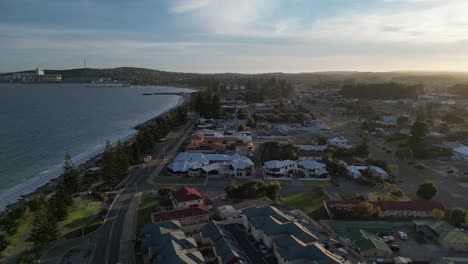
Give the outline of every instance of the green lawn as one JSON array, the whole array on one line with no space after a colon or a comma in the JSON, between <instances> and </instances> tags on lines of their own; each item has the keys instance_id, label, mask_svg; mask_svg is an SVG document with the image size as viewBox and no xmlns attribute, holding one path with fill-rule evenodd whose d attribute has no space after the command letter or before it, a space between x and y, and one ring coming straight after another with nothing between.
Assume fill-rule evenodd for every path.
<instances>
[{"instance_id":1,"label":"green lawn","mask_svg":"<svg viewBox=\"0 0 468 264\"><path fill-rule=\"evenodd\" d=\"M189 178L173 177L175 178L167 177L155 177L154 182L160 184L201 184L205 183L205 178Z\"/></svg>"},{"instance_id":2,"label":"green lawn","mask_svg":"<svg viewBox=\"0 0 468 264\"><path fill-rule=\"evenodd\" d=\"M98 201L90 200L83 198L74 198L74 204L69 209L69 213L68 218L63 221L59 223L59 227L64 227L60 230L62 235L66 234L85 226L94 221L97 217L99 213L101 208L102 202Z\"/></svg>"},{"instance_id":3,"label":"green lawn","mask_svg":"<svg viewBox=\"0 0 468 264\"><path fill-rule=\"evenodd\" d=\"M397 200L396 198L392 197L392 195L384 193L379 192L376 192L372 194L376 197L377 200Z\"/></svg>"},{"instance_id":4,"label":"green lawn","mask_svg":"<svg viewBox=\"0 0 468 264\"><path fill-rule=\"evenodd\" d=\"M152 191L145 191L143 195L139 205L138 218L138 224L140 225L147 224L151 223L151 214L158 211L159 201Z\"/></svg>"},{"instance_id":5,"label":"green lawn","mask_svg":"<svg viewBox=\"0 0 468 264\"><path fill-rule=\"evenodd\" d=\"M30 212L25 212L24 217L17 221L21 221L16 231L13 235L7 237L10 242L10 245L14 245L20 241L21 240L26 239L29 233L32 228L32 224L34 219L34 214Z\"/></svg>"},{"instance_id":6,"label":"green lawn","mask_svg":"<svg viewBox=\"0 0 468 264\"><path fill-rule=\"evenodd\" d=\"M340 196L342 200L353 200L358 197L357 196L357 195L353 193L349 193L343 192L338 194L340 195Z\"/></svg>"},{"instance_id":7,"label":"green lawn","mask_svg":"<svg viewBox=\"0 0 468 264\"><path fill-rule=\"evenodd\" d=\"M326 218L326 215L324 215L323 201L323 197L321 197L317 192L311 191L312 192L305 193L301 192L293 193L281 196L281 200L286 204L294 209L298 209L302 211L310 217L316 219Z\"/></svg>"},{"instance_id":8,"label":"green lawn","mask_svg":"<svg viewBox=\"0 0 468 264\"><path fill-rule=\"evenodd\" d=\"M323 186L325 188L331 184L330 182L326 181L301 181L304 186L315 187Z\"/></svg>"}]
</instances>

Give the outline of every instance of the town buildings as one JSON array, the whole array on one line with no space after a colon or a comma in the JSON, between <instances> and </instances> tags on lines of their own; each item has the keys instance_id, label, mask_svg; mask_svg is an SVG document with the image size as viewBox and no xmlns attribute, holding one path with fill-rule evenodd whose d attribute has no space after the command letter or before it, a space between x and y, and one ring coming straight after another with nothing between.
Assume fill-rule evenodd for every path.
<instances>
[{"instance_id":1,"label":"town buildings","mask_svg":"<svg viewBox=\"0 0 468 264\"><path fill-rule=\"evenodd\" d=\"M432 210L437 209L445 212L445 207L441 203L437 202L425 201L364 201L368 203L369 203L375 207L380 207L380 217L410 218L432 218ZM363 201L351 200L324 200L324 206L326 210L330 217L333 217L332 208L338 205L356 205L363 202Z\"/></svg>"},{"instance_id":2,"label":"town buildings","mask_svg":"<svg viewBox=\"0 0 468 264\"><path fill-rule=\"evenodd\" d=\"M172 163L168 167L169 172L173 173L182 174L194 177L211 175L236 177L237 176L243 177L253 175L253 171L254 163L247 157L236 154L232 155L218 154L208 154L184 152L183 153L179 153Z\"/></svg>"},{"instance_id":3,"label":"town buildings","mask_svg":"<svg viewBox=\"0 0 468 264\"><path fill-rule=\"evenodd\" d=\"M327 174L326 165L317 161L313 160L301 160L297 161L287 160L273 160L265 162L263 168L265 175L273 177L290 177L296 175L307 178L327 178Z\"/></svg>"},{"instance_id":4,"label":"town buildings","mask_svg":"<svg viewBox=\"0 0 468 264\"><path fill-rule=\"evenodd\" d=\"M144 259L145 263L165 264L168 263L193 263L191 264L205 263L205 259L199 250L195 239L186 236L179 221L168 221L159 223L146 225L141 229L142 239L142 251L145 254Z\"/></svg>"}]
</instances>

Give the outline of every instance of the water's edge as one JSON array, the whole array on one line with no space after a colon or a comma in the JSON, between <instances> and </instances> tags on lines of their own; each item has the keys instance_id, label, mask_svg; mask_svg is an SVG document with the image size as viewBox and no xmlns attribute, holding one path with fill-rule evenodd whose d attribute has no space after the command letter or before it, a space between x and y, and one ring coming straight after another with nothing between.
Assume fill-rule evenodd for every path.
<instances>
[{"instance_id":1,"label":"water's edge","mask_svg":"<svg viewBox=\"0 0 468 264\"><path fill-rule=\"evenodd\" d=\"M4 211L8 207L18 202L23 198L33 194L38 191L38 189L48 184L53 180L59 177L62 172L62 164L58 164L33 177L28 179L10 188L0 191L0 212ZM130 128L129 132L120 136L119 139L121 142L125 142L135 137L138 131L134 129L139 125L144 124L151 120L155 119L172 111L185 103L190 96L178 95L178 100L176 104L164 110L153 117ZM73 162L78 166L84 163L102 153L104 149L104 145L98 146L90 150L88 152L82 153L73 157ZM113 145L118 141L114 141Z\"/></svg>"}]
</instances>

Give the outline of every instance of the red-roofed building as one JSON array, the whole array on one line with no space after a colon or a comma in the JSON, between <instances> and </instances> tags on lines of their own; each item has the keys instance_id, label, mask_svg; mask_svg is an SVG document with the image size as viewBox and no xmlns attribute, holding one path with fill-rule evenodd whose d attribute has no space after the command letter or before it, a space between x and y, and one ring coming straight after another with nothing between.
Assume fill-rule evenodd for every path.
<instances>
[{"instance_id":1,"label":"red-roofed building","mask_svg":"<svg viewBox=\"0 0 468 264\"><path fill-rule=\"evenodd\" d=\"M441 203L437 202L423 201L364 201L371 204L375 207L379 207L381 211L380 217L432 217L432 212L435 208L444 211L445 211L445 207ZM324 206L328 213L330 217L333 217L330 209L337 205L356 205L363 202L358 200L346 200L338 201L332 200L324 201Z\"/></svg>"},{"instance_id":2,"label":"red-roofed building","mask_svg":"<svg viewBox=\"0 0 468 264\"><path fill-rule=\"evenodd\" d=\"M183 187L170 194L169 199L164 201L161 201L160 204L161 211L167 211L179 209L198 207L203 207L208 209L208 210L212 209L212 201L207 197L195 188L187 187Z\"/></svg>"},{"instance_id":3,"label":"red-roofed building","mask_svg":"<svg viewBox=\"0 0 468 264\"><path fill-rule=\"evenodd\" d=\"M199 207L195 207L179 209L168 211L158 212L151 214L151 219L153 223L157 223L176 220L180 222L182 229L186 234L191 236L200 232L205 224L207 224L210 220L210 213L207 207L203 205Z\"/></svg>"},{"instance_id":4,"label":"red-roofed building","mask_svg":"<svg viewBox=\"0 0 468 264\"><path fill-rule=\"evenodd\" d=\"M185 233L194 234L200 232L202 228L210 219L210 211L212 208L212 201L207 197L195 188L187 187L183 187L170 194L169 199L160 202L160 212L156 212L151 215L151 222L156 223L175 220L179 220Z\"/></svg>"}]
</instances>

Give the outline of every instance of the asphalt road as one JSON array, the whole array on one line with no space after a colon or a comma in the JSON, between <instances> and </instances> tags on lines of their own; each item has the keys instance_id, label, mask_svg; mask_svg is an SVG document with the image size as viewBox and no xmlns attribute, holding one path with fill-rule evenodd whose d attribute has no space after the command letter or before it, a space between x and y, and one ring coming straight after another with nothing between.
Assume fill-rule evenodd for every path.
<instances>
[{"instance_id":1,"label":"asphalt road","mask_svg":"<svg viewBox=\"0 0 468 264\"><path fill-rule=\"evenodd\" d=\"M158 186L146 180L151 175L154 170L160 169L160 165L163 160L163 155L167 153L175 153L177 149L183 141L185 137L191 130L193 126L193 118L185 126L178 131L174 133L158 148L158 152L153 156L154 161L147 165L142 166L126 178L121 185L123 186L110 208L104 224L97 234L95 251L91 263L104 264L129 263L134 263L133 254L133 242L128 239L135 238L136 230L136 223L131 220L137 213L138 206L134 198L138 191L151 188L154 189Z\"/></svg>"}]
</instances>

